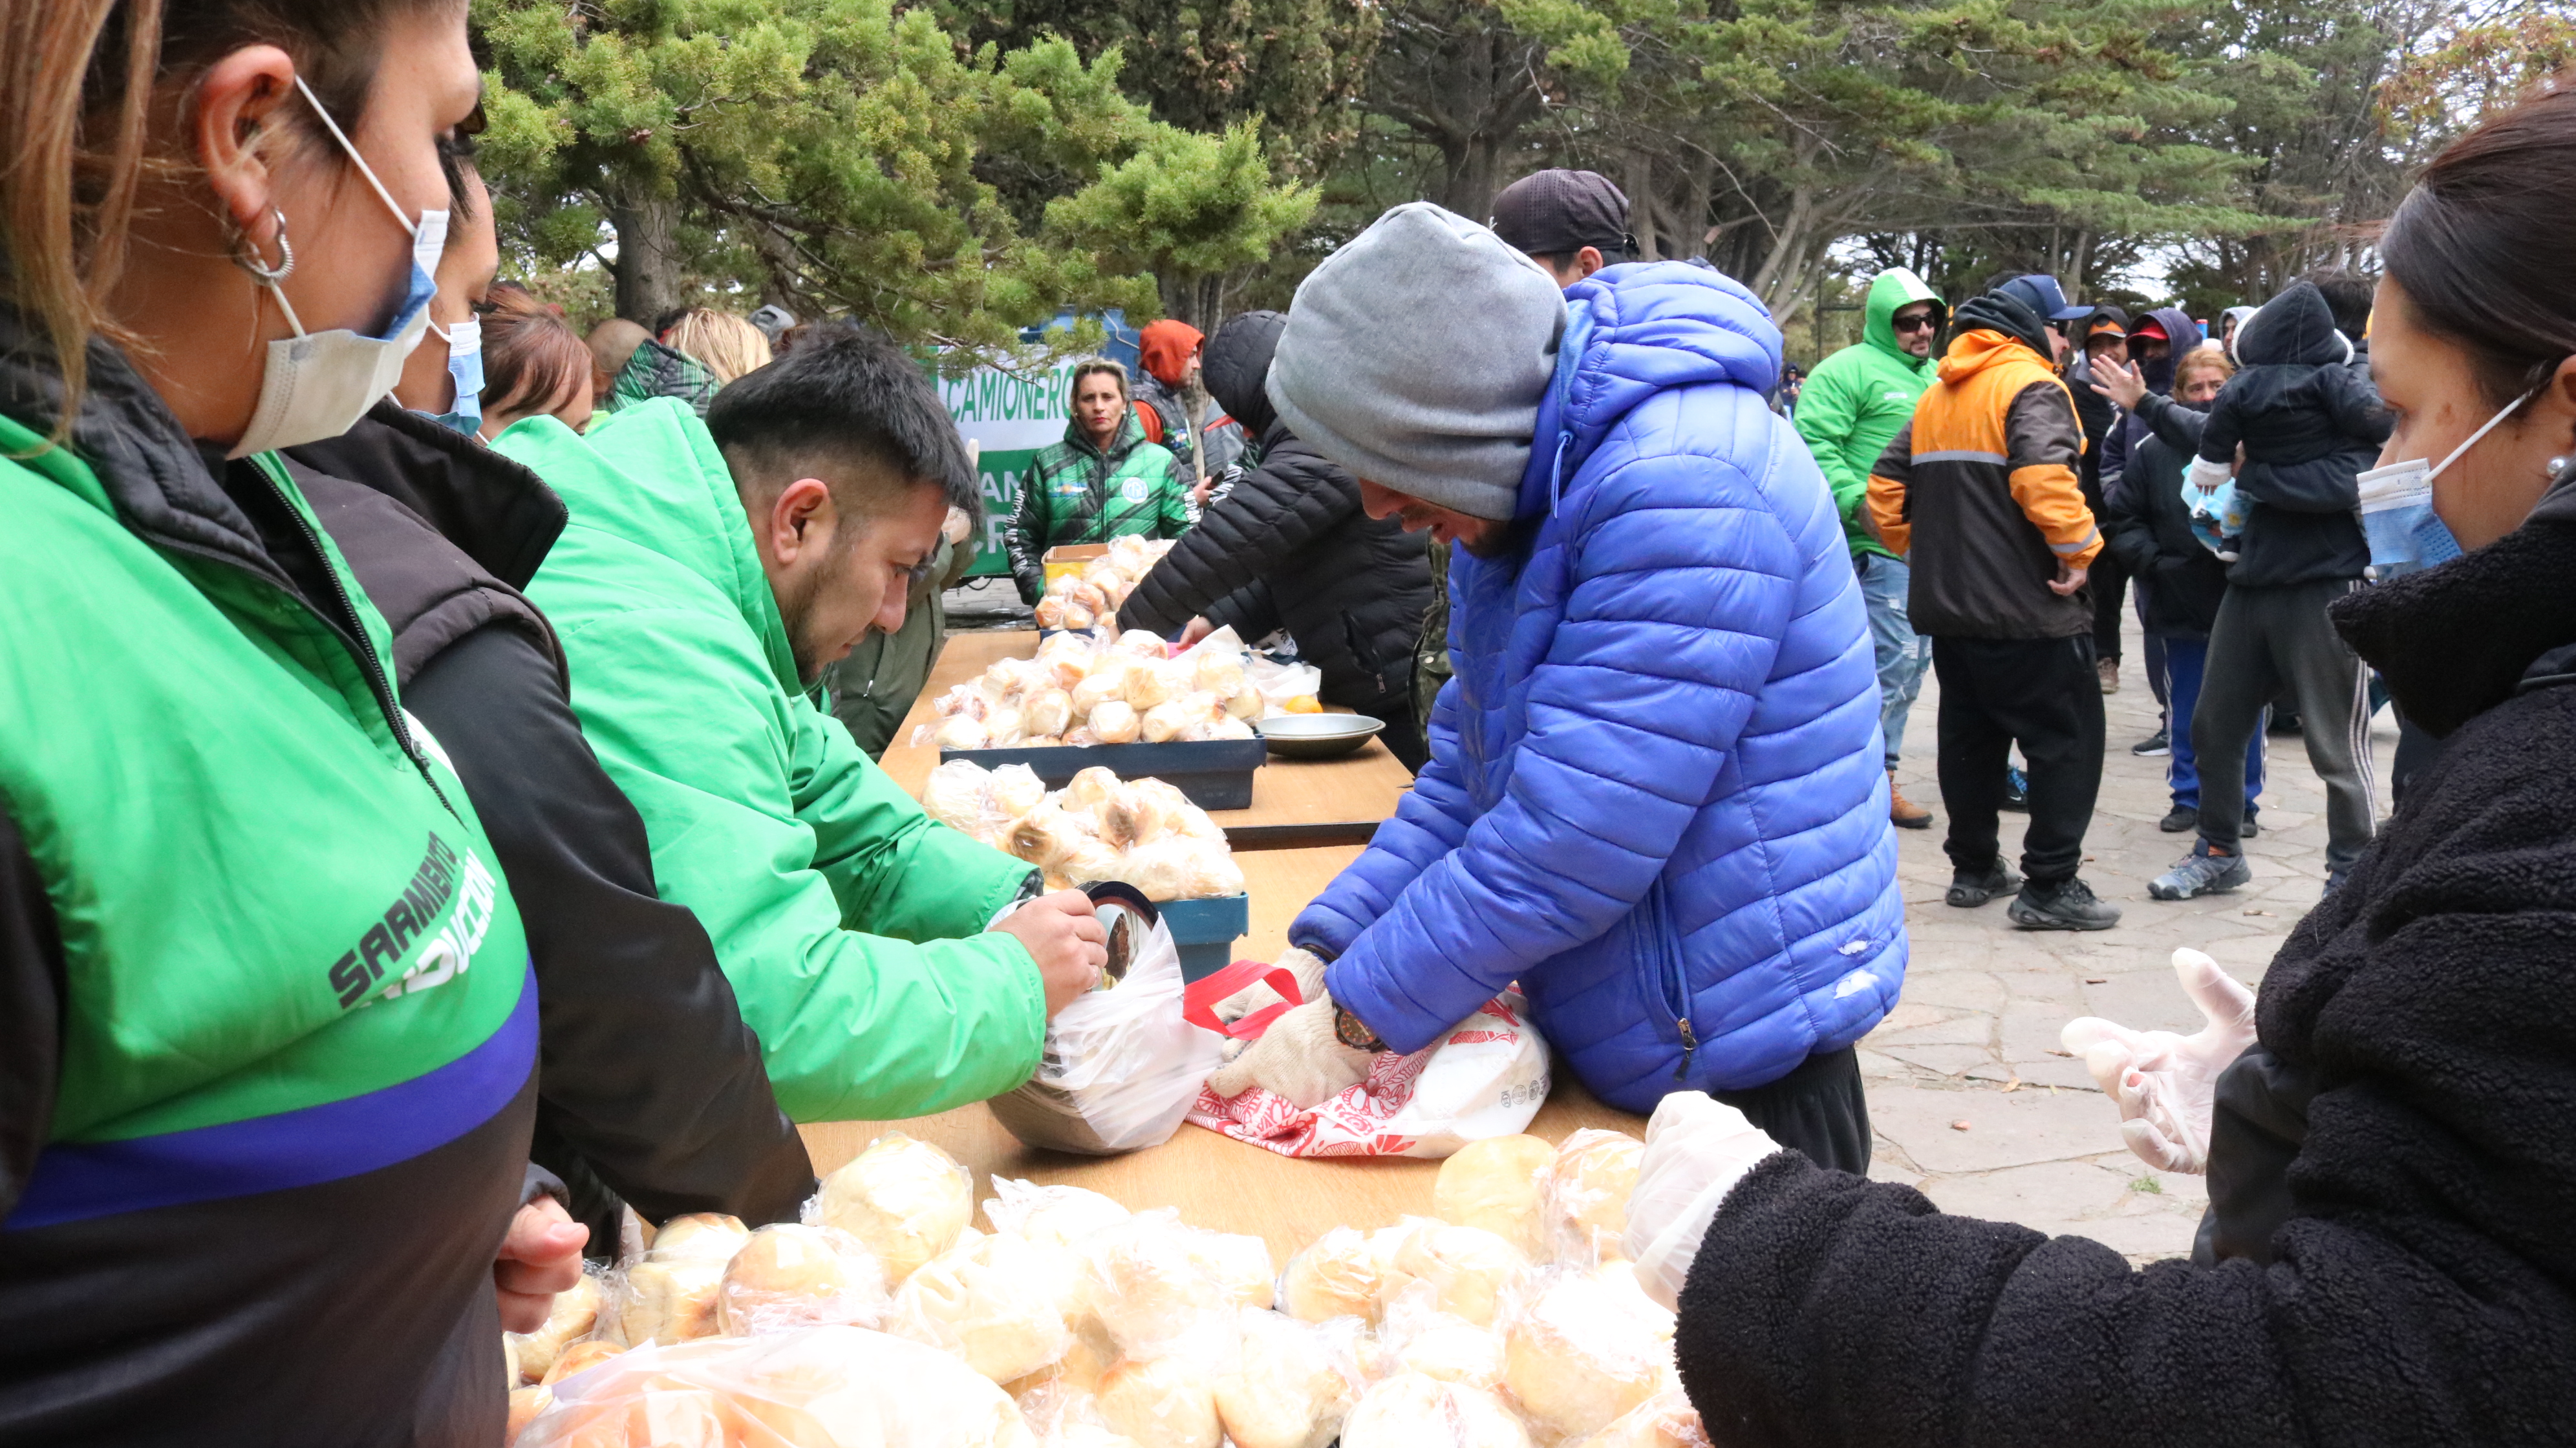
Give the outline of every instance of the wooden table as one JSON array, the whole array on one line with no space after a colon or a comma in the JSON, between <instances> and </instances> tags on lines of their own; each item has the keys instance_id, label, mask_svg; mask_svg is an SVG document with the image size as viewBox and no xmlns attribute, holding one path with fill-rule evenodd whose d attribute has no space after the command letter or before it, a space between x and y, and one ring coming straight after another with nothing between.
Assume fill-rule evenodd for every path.
<instances>
[{"instance_id":1,"label":"wooden table","mask_svg":"<svg viewBox=\"0 0 2576 1448\"><path fill-rule=\"evenodd\" d=\"M1255 772L1252 805L1245 810L1211 812L1237 851L1290 849L1364 843L1411 785L1411 775L1381 742L1372 738L1358 753L1331 761L1289 761L1272 758ZM950 688L974 678L999 659L1034 657L1039 637L1035 631L962 632L950 635L924 689L881 761L889 776L916 797L939 758L936 745L911 746L908 741L918 725L935 719L934 700Z\"/></svg>"}]
</instances>

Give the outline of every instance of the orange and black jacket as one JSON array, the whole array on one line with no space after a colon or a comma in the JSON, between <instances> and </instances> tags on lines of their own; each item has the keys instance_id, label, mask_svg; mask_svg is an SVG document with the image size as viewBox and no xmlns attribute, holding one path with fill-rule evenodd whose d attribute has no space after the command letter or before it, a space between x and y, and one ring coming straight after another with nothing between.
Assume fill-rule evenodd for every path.
<instances>
[{"instance_id":1,"label":"orange and black jacket","mask_svg":"<svg viewBox=\"0 0 2576 1448\"><path fill-rule=\"evenodd\" d=\"M1911 566L1909 613L1915 631L1932 637L2051 638L2089 634L2094 624L2089 588L2061 598L2047 587L2062 565L2088 567L2104 545L2077 478L2085 437L2067 388L2047 362L2044 322L2012 300L1987 295L1962 306L1957 317L1964 328L1939 364L1939 377L1874 466L1867 495L1871 520L1885 544Z\"/></svg>"}]
</instances>

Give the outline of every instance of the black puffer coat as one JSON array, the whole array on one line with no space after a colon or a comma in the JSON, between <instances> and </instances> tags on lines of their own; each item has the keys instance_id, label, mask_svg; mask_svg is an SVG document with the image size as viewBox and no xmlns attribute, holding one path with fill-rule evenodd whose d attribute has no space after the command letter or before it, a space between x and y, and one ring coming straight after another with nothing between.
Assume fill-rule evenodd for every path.
<instances>
[{"instance_id":1,"label":"black puffer coat","mask_svg":"<svg viewBox=\"0 0 2576 1448\"><path fill-rule=\"evenodd\" d=\"M2228 584L2227 565L2195 537L2181 488L2203 414L2160 395L2148 394L2138 415L2149 419L2152 429L2133 447L2118 486L2111 488L2102 524L2108 547L2128 575L2146 584L2143 621L2148 631L2172 638L2207 639Z\"/></svg>"},{"instance_id":2,"label":"black puffer coat","mask_svg":"<svg viewBox=\"0 0 2576 1448\"><path fill-rule=\"evenodd\" d=\"M1729 1197L1698 1254L1682 1299L1677 1348L1683 1381L1717 1444L1979 1444L1983 1448L2208 1448L2254 1444L2566 1444L2576 1426L2576 1019L2576 645L2576 479L2512 535L2452 562L2337 601L2332 615L2348 643L2387 676L2401 708L2450 743L2348 878L2296 928L2261 983L2257 1016L2260 1043L2313 1091L2281 1173L2290 1209L2261 1260L2157 1264L2140 1273L2100 1243L1941 1214L1916 1191L1821 1170L1786 1153L1761 1166Z\"/></svg>"},{"instance_id":3,"label":"black puffer coat","mask_svg":"<svg viewBox=\"0 0 2576 1448\"><path fill-rule=\"evenodd\" d=\"M1207 344L1203 376L1212 394L1257 442L1259 460L1142 581L1121 608L1120 625L1170 634L1196 615L1239 627L1248 640L1274 622L1296 639L1301 657L1323 670L1322 699L1376 715L1384 705L1409 716L1414 651L1431 594L1425 535L1409 535L1393 520L1371 520L1362 509L1358 481L1304 445L1277 420L1263 383L1285 318L1276 312L1251 312L1229 320Z\"/></svg>"}]
</instances>

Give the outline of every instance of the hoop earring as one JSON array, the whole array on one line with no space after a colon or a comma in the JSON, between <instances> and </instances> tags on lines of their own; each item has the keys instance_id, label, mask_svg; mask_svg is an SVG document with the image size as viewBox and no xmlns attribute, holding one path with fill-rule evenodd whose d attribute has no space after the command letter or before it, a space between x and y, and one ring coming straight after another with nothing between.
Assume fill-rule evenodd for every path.
<instances>
[{"instance_id":1,"label":"hoop earring","mask_svg":"<svg viewBox=\"0 0 2576 1448\"><path fill-rule=\"evenodd\" d=\"M236 227L234 231L231 259L235 265L265 285L273 288L291 274L297 263L288 236L287 221L281 209L272 207L281 259L273 268L259 256L247 233Z\"/></svg>"}]
</instances>

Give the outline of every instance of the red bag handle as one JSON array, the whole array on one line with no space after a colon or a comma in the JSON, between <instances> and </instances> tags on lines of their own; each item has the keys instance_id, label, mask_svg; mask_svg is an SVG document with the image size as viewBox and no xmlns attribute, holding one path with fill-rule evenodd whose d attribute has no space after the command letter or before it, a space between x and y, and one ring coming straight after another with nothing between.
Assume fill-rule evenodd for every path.
<instances>
[{"instance_id":1,"label":"red bag handle","mask_svg":"<svg viewBox=\"0 0 2576 1448\"><path fill-rule=\"evenodd\" d=\"M1238 960L1184 987L1184 1020L1231 1039L1257 1040L1273 1020L1304 1001L1293 971L1254 960ZM1282 1003L1258 1009L1230 1026L1214 1015L1215 1004L1258 980L1267 983L1284 998Z\"/></svg>"}]
</instances>

